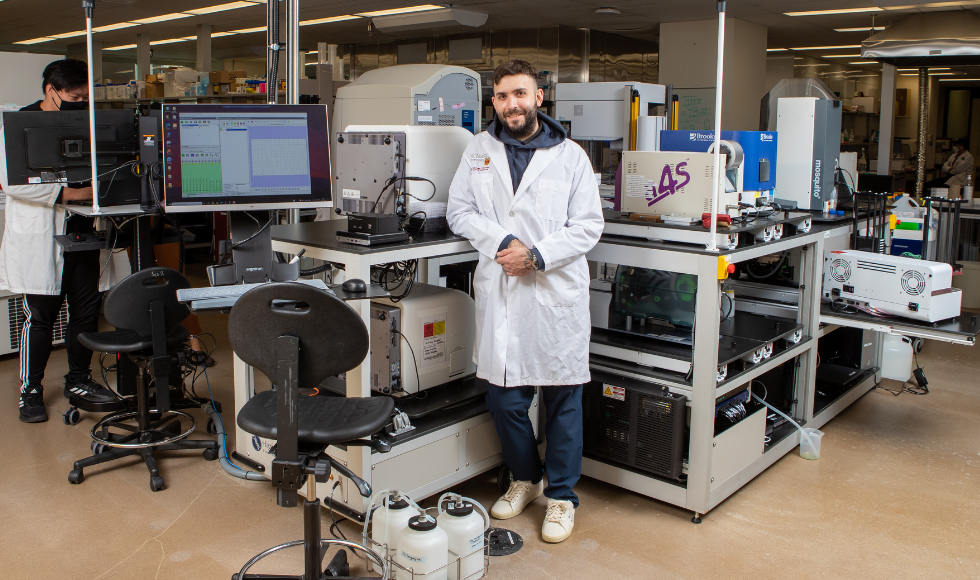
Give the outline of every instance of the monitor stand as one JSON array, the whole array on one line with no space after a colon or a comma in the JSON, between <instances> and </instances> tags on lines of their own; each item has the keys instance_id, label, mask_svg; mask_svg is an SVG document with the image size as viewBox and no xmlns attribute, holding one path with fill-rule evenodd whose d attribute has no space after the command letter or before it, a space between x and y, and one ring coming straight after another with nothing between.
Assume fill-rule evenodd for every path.
<instances>
[{"instance_id":1,"label":"monitor stand","mask_svg":"<svg viewBox=\"0 0 980 580\"><path fill-rule=\"evenodd\" d=\"M232 263L208 267L209 280L213 286L218 286L242 283L284 282L296 280L299 276L299 262L291 264L276 261L272 250L271 225L255 236L256 230L266 224L272 216L271 211L229 211L229 217L232 246Z\"/></svg>"}]
</instances>

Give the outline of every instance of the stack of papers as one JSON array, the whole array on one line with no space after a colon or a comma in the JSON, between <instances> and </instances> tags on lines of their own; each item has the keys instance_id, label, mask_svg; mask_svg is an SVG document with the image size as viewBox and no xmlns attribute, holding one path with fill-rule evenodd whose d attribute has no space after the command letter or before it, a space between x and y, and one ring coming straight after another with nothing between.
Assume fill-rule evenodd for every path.
<instances>
[{"instance_id":1,"label":"stack of papers","mask_svg":"<svg viewBox=\"0 0 980 580\"><path fill-rule=\"evenodd\" d=\"M254 288L262 286L268 283L254 283L252 284L240 284L214 287L181 289L177 291L178 301L182 303L190 303L191 308L195 310L210 309L226 309L232 307L242 295ZM294 282L310 285L317 288L329 291L327 286L321 279L301 279Z\"/></svg>"}]
</instances>

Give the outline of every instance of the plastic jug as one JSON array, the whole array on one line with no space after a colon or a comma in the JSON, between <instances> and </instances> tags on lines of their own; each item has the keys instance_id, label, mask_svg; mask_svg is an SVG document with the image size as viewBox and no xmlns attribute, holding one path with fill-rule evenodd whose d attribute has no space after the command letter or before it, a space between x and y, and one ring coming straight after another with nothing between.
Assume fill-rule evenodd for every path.
<instances>
[{"instance_id":1,"label":"plastic jug","mask_svg":"<svg viewBox=\"0 0 980 580\"><path fill-rule=\"evenodd\" d=\"M438 524L448 537L448 549L460 558L459 564L450 564L448 572L448 580L473 580L483 577L484 573L485 522L483 517L474 511L474 504L470 501L458 501L439 515Z\"/></svg>"},{"instance_id":2,"label":"plastic jug","mask_svg":"<svg viewBox=\"0 0 980 580\"><path fill-rule=\"evenodd\" d=\"M813 460L819 459L821 439L824 433L816 429L803 427L802 430L800 445L800 454L802 458Z\"/></svg>"},{"instance_id":3,"label":"plastic jug","mask_svg":"<svg viewBox=\"0 0 980 580\"><path fill-rule=\"evenodd\" d=\"M428 515L419 515L411 518L407 527L400 532L396 540L397 549L394 560L400 567L396 567L396 580L414 580L413 575L425 574L425 580L447 580L448 549L448 538L446 532L439 528L434 518Z\"/></svg>"},{"instance_id":4,"label":"plastic jug","mask_svg":"<svg viewBox=\"0 0 980 580\"><path fill-rule=\"evenodd\" d=\"M886 334L884 338L883 351L881 365L882 378L906 382L911 378L913 357L912 341L908 337Z\"/></svg>"},{"instance_id":5,"label":"plastic jug","mask_svg":"<svg viewBox=\"0 0 980 580\"><path fill-rule=\"evenodd\" d=\"M397 493L392 493L385 496L381 506L376 509L371 519L371 539L378 544L387 546L387 556L391 559L395 554L397 537L400 532L408 526L408 522L413 516L418 515L418 511L412 508L407 500ZM373 566L368 562L369 570L373 570ZM381 550L380 546L375 546L376 549Z\"/></svg>"}]
</instances>

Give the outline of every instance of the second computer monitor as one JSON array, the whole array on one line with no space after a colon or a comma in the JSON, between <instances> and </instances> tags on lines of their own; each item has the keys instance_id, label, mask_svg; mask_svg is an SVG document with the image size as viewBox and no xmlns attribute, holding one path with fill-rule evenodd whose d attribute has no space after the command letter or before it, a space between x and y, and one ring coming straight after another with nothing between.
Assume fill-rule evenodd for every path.
<instances>
[{"instance_id":1,"label":"second computer monitor","mask_svg":"<svg viewBox=\"0 0 980 580\"><path fill-rule=\"evenodd\" d=\"M325 105L165 105L163 109L164 185L167 212L316 208L332 206L327 110Z\"/></svg>"}]
</instances>

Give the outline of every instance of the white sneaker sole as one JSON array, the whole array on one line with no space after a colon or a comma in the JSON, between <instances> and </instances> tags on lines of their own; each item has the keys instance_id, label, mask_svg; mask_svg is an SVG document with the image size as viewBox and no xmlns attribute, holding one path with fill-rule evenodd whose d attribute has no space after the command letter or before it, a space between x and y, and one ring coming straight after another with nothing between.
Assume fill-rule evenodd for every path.
<instances>
[{"instance_id":1,"label":"white sneaker sole","mask_svg":"<svg viewBox=\"0 0 980 580\"><path fill-rule=\"evenodd\" d=\"M545 542L550 543L559 543L565 540L571 535L572 531L571 530L560 536L549 536L542 534L542 538Z\"/></svg>"},{"instance_id":2,"label":"white sneaker sole","mask_svg":"<svg viewBox=\"0 0 980 580\"><path fill-rule=\"evenodd\" d=\"M492 509L491 510L490 515L494 518L500 520L504 520L519 516L528 505L543 494L543 487L538 493L529 499L527 501L520 509L506 514L502 514Z\"/></svg>"}]
</instances>

